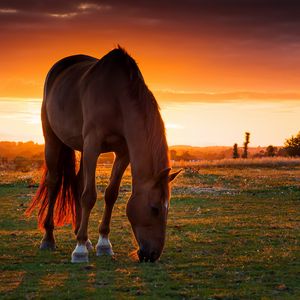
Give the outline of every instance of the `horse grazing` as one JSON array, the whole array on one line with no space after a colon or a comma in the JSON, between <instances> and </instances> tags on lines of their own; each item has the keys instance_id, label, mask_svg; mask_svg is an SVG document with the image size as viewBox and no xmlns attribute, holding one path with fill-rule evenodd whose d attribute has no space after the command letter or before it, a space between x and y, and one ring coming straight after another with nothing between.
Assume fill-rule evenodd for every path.
<instances>
[{"instance_id":1,"label":"horse grazing","mask_svg":"<svg viewBox=\"0 0 300 300\"><path fill-rule=\"evenodd\" d=\"M96 255L108 254L113 255L112 247L108 237L110 230L110 223L113 207L117 198L122 176L129 163L131 164L132 182L132 194L127 204L126 212L139 247L137 253L140 261L156 261L160 256L164 246L170 195L169 184L181 171L171 174L164 126L156 100L148 88L134 59L122 48L118 47L99 59L84 55L78 55L67 57L57 62L51 69L47 75L41 112L43 132L45 140L45 172L37 192L27 210L28 215L37 207L39 208L38 219L39 227L45 232L39 249L55 249L54 226L59 226L72 221L78 243L72 254L72 262L88 262L88 251L93 249L87 233L89 217L96 200L95 174L97 159L101 153L114 152L115 158L109 184L105 191L105 210L99 229L100 236L96 248ZM75 150L81 152L80 168L77 173L75 166Z\"/></svg>"}]
</instances>

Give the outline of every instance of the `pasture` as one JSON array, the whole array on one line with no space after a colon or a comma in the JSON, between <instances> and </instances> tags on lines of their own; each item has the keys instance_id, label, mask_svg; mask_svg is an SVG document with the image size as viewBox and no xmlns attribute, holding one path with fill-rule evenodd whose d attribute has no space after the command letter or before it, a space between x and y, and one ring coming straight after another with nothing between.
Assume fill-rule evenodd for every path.
<instances>
[{"instance_id":1,"label":"pasture","mask_svg":"<svg viewBox=\"0 0 300 300\"><path fill-rule=\"evenodd\" d=\"M24 211L36 189L40 174L36 171L21 173L2 171L0 179L0 228L1 232L0 253L0 299L260 299L300 299L300 166L299 162L291 165L250 164L246 165L213 165L199 166L195 164L184 167L184 173L179 176L173 184L171 205L169 214L166 245L160 260L155 263L140 263L133 261L129 255L135 248L130 226L125 214L126 201L129 197L131 188L130 174L127 170L121 185L119 198L113 212L110 238L115 254L114 258L104 257L96 257L94 253L89 256L90 260L88 264L70 264L70 258L76 242L70 226L59 228L55 231L58 249L54 252L42 251L38 249L42 234L37 228L35 216L29 219L24 217ZM92 212L90 220L89 235L94 245L98 237L98 224L103 211L103 192L109 177L109 166L103 166L97 170L98 200Z\"/></svg>"}]
</instances>

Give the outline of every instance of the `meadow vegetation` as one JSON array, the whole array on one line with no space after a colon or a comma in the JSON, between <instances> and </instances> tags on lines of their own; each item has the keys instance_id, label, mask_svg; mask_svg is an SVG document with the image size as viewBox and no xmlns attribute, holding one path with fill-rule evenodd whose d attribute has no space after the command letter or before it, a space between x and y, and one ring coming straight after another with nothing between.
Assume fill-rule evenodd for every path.
<instances>
[{"instance_id":1,"label":"meadow vegetation","mask_svg":"<svg viewBox=\"0 0 300 300\"><path fill-rule=\"evenodd\" d=\"M276 163L281 162L285 163L290 163L294 160L289 158L284 148L276 147L271 145L267 147L248 147L247 143L247 156L250 161L238 159L235 163L231 158L238 158L243 156L243 148L239 147L236 143L233 148L225 146L196 147L183 145L181 146L170 146L170 157L173 162L174 163L183 165L193 163L204 165L217 164L221 164L225 163L226 165L237 164L247 164L257 162L260 164L268 164L272 163L272 157ZM10 170L27 172L33 169L39 168L43 165L44 155L44 145L31 142L10 142L0 141L0 171ZM106 153L101 155L98 163L105 163L109 164L113 162L114 157L112 153ZM300 156L299 151L300 148L298 140L294 141L298 136L295 138L291 137L292 141L289 146L294 152L294 156ZM299 135L299 142L300 140L300 133ZM296 145L297 147L291 147Z\"/></svg>"},{"instance_id":2,"label":"meadow vegetation","mask_svg":"<svg viewBox=\"0 0 300 300\"><path fill-rule=\"evenodd\" d=\"M97 257L91 252L89 264L74 265L70 263L70 256L76 242L70 226L59 228L55 231L58 248L55 252L41 252L38 248L42 235L37 228L36 218L25 219L24 212L37 187L40 171L21 172L11 171L0 171L0 228L1 232L0 251L0 299L202 299L300 299L300 249L299 240L300 216L299 212L300 198L300 170L299 159L292 163L261 165L254 163L243 164L215 163L182 165L184 172L173 185L165 249L160 260L156 264L135 262L128 254L135 248L130 226L125 214L125 206L131 190L130 173L128 169L122 182L119 199L114 209L112 222L111 239L115 253L115 257ZM97 171L98 200L92 213L89 232L91 240L94 244L98 237L97 229L103 210L103 192L108 181L110 165L99 165Z\"/></svg>"}]
</instances>

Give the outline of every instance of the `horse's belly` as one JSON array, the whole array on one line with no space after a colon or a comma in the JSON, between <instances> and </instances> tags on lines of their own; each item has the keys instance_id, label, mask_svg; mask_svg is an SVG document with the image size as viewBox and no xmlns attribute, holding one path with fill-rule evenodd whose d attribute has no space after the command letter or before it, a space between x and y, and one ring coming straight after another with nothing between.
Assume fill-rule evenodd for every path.
<instances>
[{"instance_id":1,"label":"horse's belly","mask_svg":"<svg viewBox=\"0 0 300 300\"><path fill-rule=\"evenodd\" d=\"M112 135L108 135L104 140L102 146L102 151L103 153L108 152L112 152L121 153L127 151L127 147L126 142L123 136L115 134L110 134Z\"/></svg>"}]
</instances>

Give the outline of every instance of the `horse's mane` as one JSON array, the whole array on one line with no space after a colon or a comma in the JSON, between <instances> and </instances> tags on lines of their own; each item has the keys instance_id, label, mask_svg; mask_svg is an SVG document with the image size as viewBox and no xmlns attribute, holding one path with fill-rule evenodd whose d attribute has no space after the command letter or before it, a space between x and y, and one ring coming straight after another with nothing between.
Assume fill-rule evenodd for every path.
<instances>
[{"instance_id":1,"label":"horse's mane","mask_svg":"<svg viewBox=\"0 0 300 300\"><path fill-rule=\"evenodd\" d=\"M136 62L127 52L124 48L119 46L113 50L123 56L127 71L129 75L130 83L129 92L131 97L136 103L137 108L143 116L145 122L145 126L147 134L147 140L149 149L151 149L152 155L153 175L157 175L162 169L169 166L168 147L167 143L164 124L159 111L159 106L153 94L147 86Z\"/></svg>"}]
</instances>

